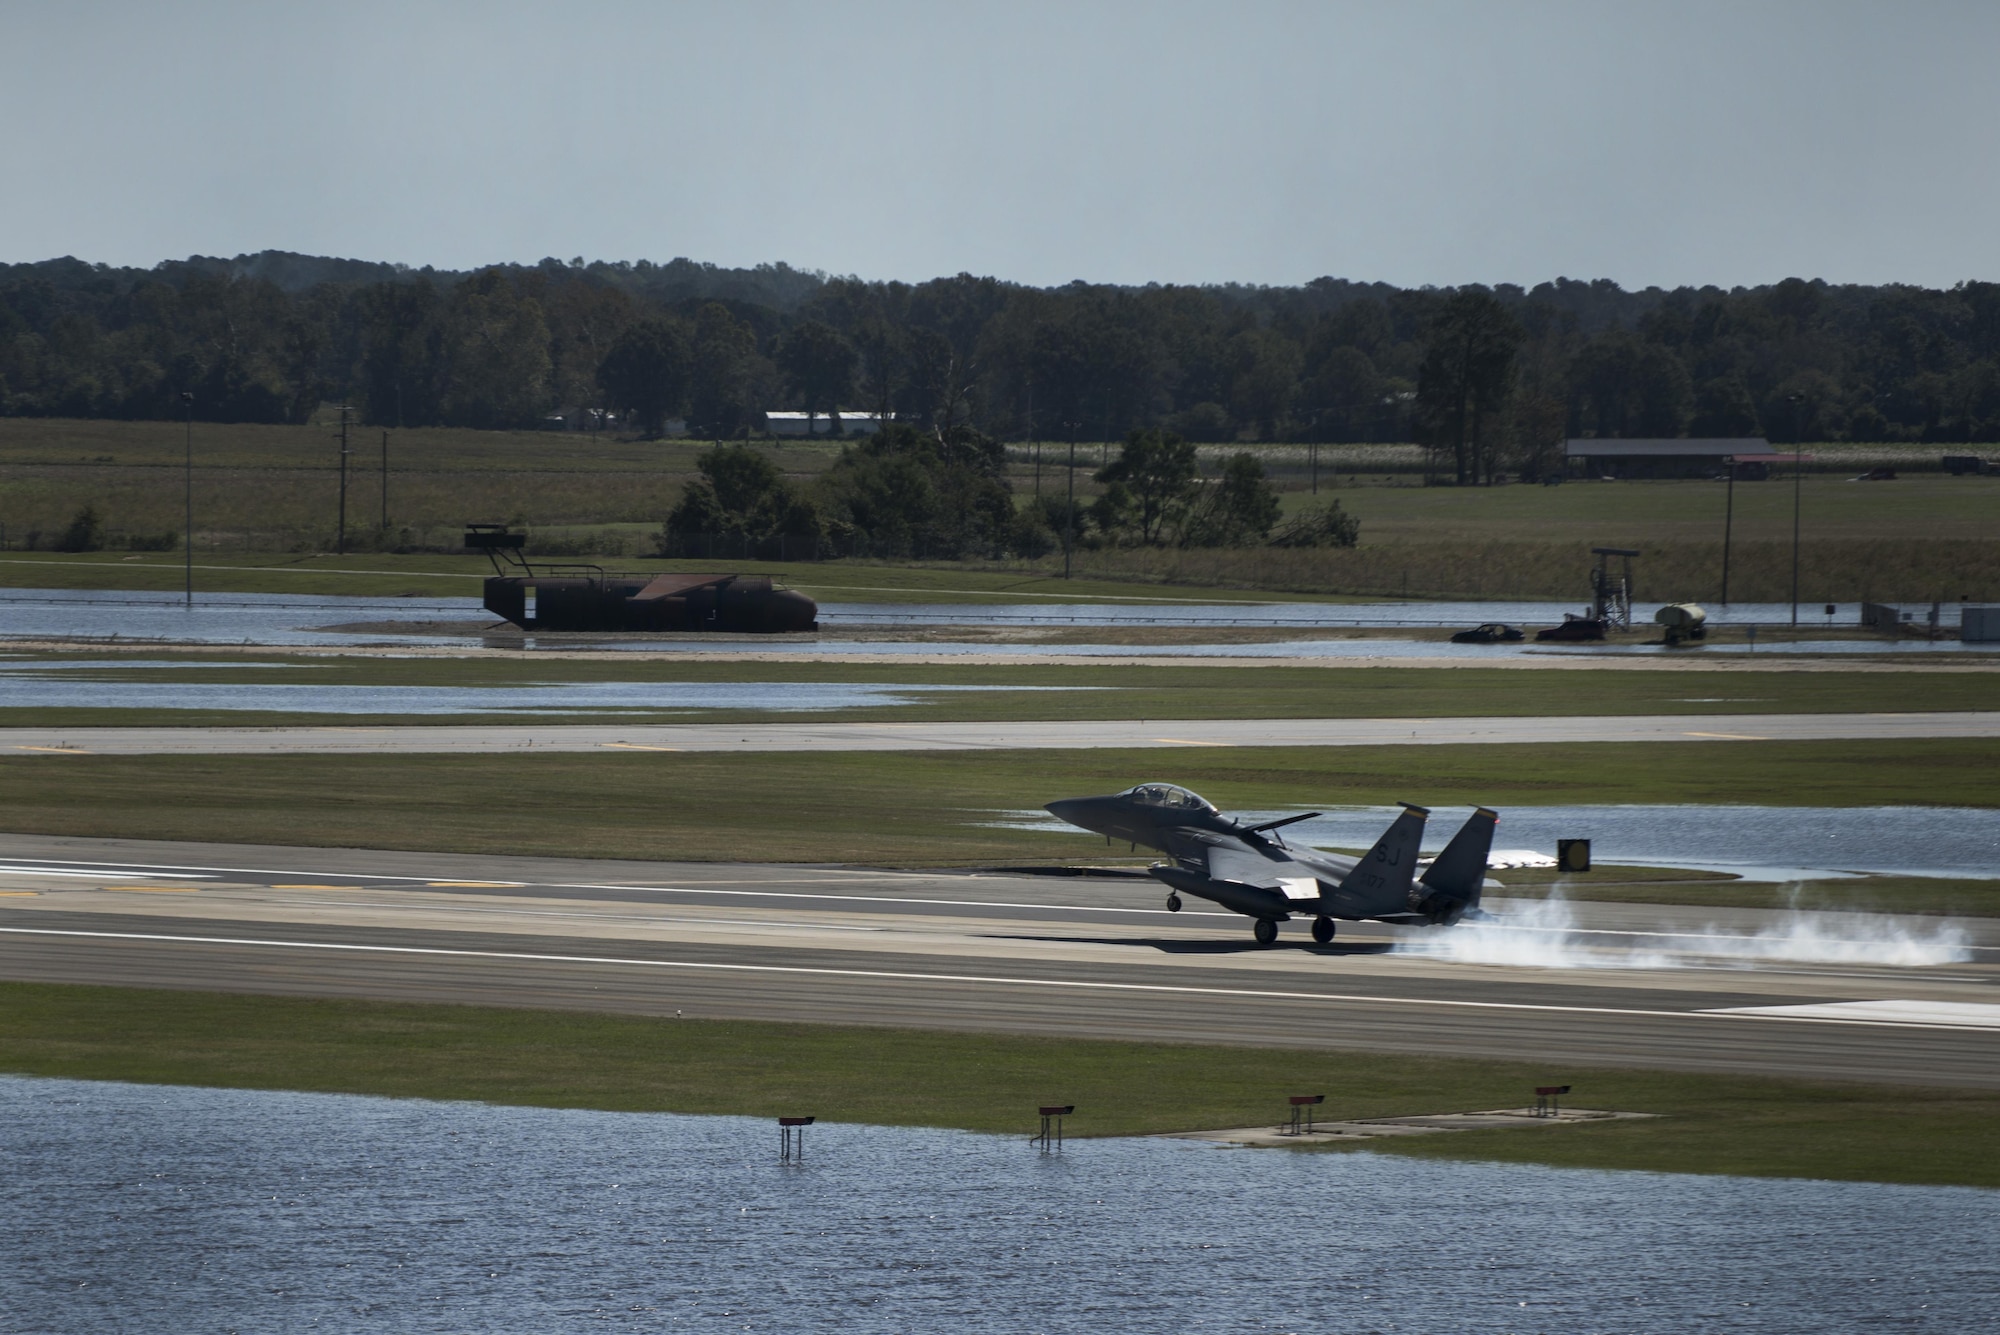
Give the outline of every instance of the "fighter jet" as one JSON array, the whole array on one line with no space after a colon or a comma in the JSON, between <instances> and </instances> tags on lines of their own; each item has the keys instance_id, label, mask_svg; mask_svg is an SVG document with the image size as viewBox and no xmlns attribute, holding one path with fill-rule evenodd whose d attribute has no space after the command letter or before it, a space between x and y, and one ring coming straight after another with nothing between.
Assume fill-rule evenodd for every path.
<instances>
[{"instance_id":1,"label":"fighter jet","mask_svg":"<svg viewBox=\"0 0 2000 1335\"><path fill-rule=\"evenodd\" d=\"M1212 804L1186 788L1166 783L1144 783L1114 795L1053 801L1045 808L1064 821L1113 839L1156 849L1172 859L1149 867L1149 874L1170 888L1166 908L1179 912L1182 892L1210 900L1254 919L1253 936L1261 946L1275 942L1279 924L1296 915L1311 915L1313 940L1323 944L1334 939L1337 919L1448 926L1478 910L1497 814L1479 807L1419 877L1419 848L1429 810L1409 804L1368 852L1359 858L1287 846L1278 830L1320 814L1314 812L1246 826L1220 813Z\"/></svg>"}]
</instances>

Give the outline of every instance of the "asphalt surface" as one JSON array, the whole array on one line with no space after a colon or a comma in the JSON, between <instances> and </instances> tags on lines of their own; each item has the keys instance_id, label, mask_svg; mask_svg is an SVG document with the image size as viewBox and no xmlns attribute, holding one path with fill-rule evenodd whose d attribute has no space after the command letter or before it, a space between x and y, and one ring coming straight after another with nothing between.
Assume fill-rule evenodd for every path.
<instances>
[{"instance_id":1,"label":"asphalt surface","mask_svg":"<svg viewBox=\"0 0 2000 1335\"><path fill-rule=\"evenodd\" d=\"M605 749L677 751L851 751L1417 745L1429 744L1892 739L1947 737L2000 737L2000 710L1947 713L1763 714L1425 719L1339 719L853 723L794 721L746 724L448 725L276 728L180 727L49 727L0 729L0 753L174 754L487 753L523 750L583 752Z\"/></svg>"},{"instance_id":2,"label":"asphalt surface","mask_svg":"<svg viewBox=\"0 0 2000 1335\"><path fill-rule=\"evenodd\" d=\"M174 988L1299 1047L1353 1048L1543 1060L1557 1079L1576 1065L1619 1064L1901 1083L2000 1086L2000 921L1975 924L1957 958L1906 965L1802 960L1782 941L1798 937L1763 911L1578 904L1574 929L1555 934L1518 922L1485 930L1500 955L1477 963L1405 953L1465 931L1344 924L1334 945L1315 947L1297 922L1268 950L1251 944L1247 920L1219 912L1168 913L1151 881L951 872L901 873L822 867L649 863L0 836L0 978ZM1834 1005L1807 1017L1762 1008Z\"/></svg>"}]
</instances>

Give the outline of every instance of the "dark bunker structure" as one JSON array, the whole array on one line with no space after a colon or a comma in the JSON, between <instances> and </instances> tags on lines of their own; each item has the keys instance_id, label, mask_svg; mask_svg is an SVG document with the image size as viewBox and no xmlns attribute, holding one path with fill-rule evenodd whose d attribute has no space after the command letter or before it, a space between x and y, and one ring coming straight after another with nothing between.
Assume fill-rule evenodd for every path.
<instances>
[{"instance_id":1,"label":"dark bunker structure","mask_svg":"<svg viewBox=\"0 0 2000 1335\"><path fill-rule=\"evenodd\" d=\"M797 633L818 630L816 602L802 593L775 586L769 576L692 573L618 574L590 564L548 564L535 568L524 555L525 535L508 531L506 525L469 524L464 539L466 548L486 552L496 572L484 582L484 608L525 630L576 632L671 632Z\"/></svg>"}]
</instances>

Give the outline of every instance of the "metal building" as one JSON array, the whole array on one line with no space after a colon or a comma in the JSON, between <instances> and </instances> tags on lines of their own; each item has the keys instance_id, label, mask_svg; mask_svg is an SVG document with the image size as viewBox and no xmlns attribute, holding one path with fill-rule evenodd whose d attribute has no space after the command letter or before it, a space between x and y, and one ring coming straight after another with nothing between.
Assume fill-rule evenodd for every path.
<instances>
[{"instance_id":1,"label":"metal building","mask_svg":"<svg viewBox=\"0 0 2000 1335\"><path fill-rule=\"evenodd\" d=\"M1602 439L1569 439L1564 449L1571 475L1624 478L1695 478L1721 475L1732 459L1743 463L1789 461L1798 456L1773 454L1767 439L1754 438ZM1749 481L1745 472L1737 475Z\"/></svg>"}]
</instances>

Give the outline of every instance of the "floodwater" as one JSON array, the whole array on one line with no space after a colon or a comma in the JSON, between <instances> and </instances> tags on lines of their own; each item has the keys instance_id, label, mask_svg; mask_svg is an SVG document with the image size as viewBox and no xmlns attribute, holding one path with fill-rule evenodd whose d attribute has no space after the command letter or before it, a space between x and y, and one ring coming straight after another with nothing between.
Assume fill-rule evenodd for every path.
<instances>
[{"instance_id":1,"label":"floodwater","mask_svg":"<svg viewBox=\"0 0 2000 1335\"><path fill-rule=\"evenodd\" d=\"M804 1166L779 1164L774 1125L760 1119L625 1114L0 1077L0 1123L9 1128L0 1191L0 1330L79 1332L370 1330L557 1333L575 1330L1132 1332L1611 1332L1662 1335L1882 1330L1947 1334L2000 1329L2000 1193L1969 1189L1605 1172L1238 1149L1160 1139L1072 1140L1061 1155L1041 1156L1019 1136L849 1125L811 1127Z\"/></svg>"},{"instance_id":2,"label":"floodwater","mask_svg":"<svg viewBox=\"0 0 2000 1335\"><path fill-rule=\"evenodd\" d=\"M873 654L1048 656L1150 656L1488 659L1526 653L1708 654L1777 651L1777 646L1719 645L1669 651L1658 645L1454 645L1440 640L1381 636L1359 639L1316 638L1312 631L1397 629L1430 630L1499 621L1531 627L1557 623L1575 604L1536 602L1182 604L1163 599L1159 603L1011 604L821 604L821 625L843 631L953 625L1007 628L1145 627L1298 629L1299 636L1278 643L1151 646L834 639L747 636L705 640L666 636L521 636L509 630L496 642L525 648L674 649L684 652L812 652L815 656ZM58 638L252 645L385 644L429 647L463 646L470 642L464 633L439 634L422 623L458 623L470 631L498 624L473 598L412 598L198 593L191 608L177 594L0 588L0 639ZM1784 652L1942 654L1988 649L1954 640L1884 640L1872 638L1813 641L1786 646ZM1790 605L1745 604L1709 611L1716 624L1786 624ZM1858 618L1858 606L1841 604L1834 617L1807 616L1805 627L1850 628ZM337 627L410 622L408 631L354 630ZM1635 622L1650 619L1654 606L1634 607Z\"/></svg>"},{"instance_id":3,"label":"floodwater","mask_svg":"<svg viewBox=\"0 0 2000 1335\"><path fill-rule=\"evenodd\" d=\"M0 705L10 708L57 708L249 711L362 715L595 714L623 712L738 710L801 712L905 706L935 694L1002 691L1086 690L1090 688L872 683L758 682L551 682L501 686L342 685L311 682L313 665L273 663L47 660L0 661ZM302 680L215 683L182 680L180 674L200 667L270 669Z\"/></svg>"},{"instance_id":4,"label":"floodwater","mask_svg":"<svg viewBox=\"0 0 2000 1335\"><path fill-rule=\"evenodd\" d=\"M1595 862L1722 871L1761 881L1783 881L1838 872L2000 879L2000 812L1970 808L1900 806L1852 808L1663 804L1583 806L1508 806L1501 809L1495 848L1523 848L1552 854L1561 838L1590 838ZM1322 815L1284 829L1284 837L1306 846L1361 849L1371 846L1401 809L1387 806L1304 806L1291 809L1229 813L1249 824L1318 809ZM1426 852L1437 852L1458 828L1469 809L1435 808L1427 824ZM1002 824L1039 829L1072 829L1044 811L1005 812Z\"/></svg>"}]
</instances>

